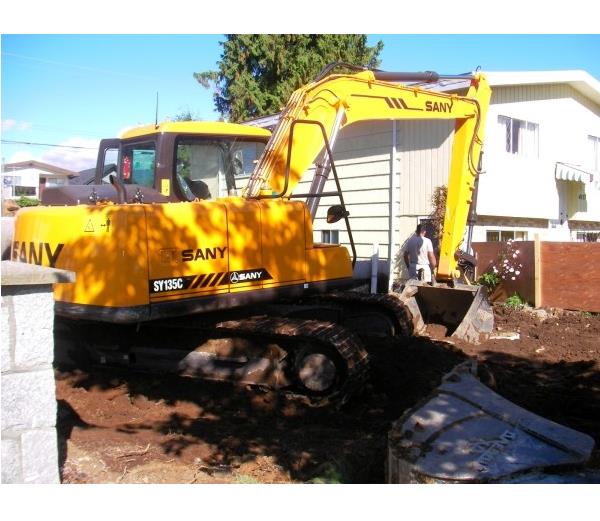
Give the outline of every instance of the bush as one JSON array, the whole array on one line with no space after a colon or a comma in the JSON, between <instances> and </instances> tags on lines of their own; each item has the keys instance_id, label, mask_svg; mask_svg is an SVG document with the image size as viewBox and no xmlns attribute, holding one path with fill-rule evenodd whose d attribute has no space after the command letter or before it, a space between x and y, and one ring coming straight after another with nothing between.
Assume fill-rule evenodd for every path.
<instances>
[{"instance_id":1,"label":"bush","mask_svg":"<svg viewBox=\"0 0 600 521\"><path fill-rule=\"evenodd\" d=\"M523 266L519 259L520 251L512 240L508 240L503 246L496 260L492 266L491 269L493 273L498 275L501 280L515 280L520 274Z\"/></svg>"},{"instance_id":2,"label":"bush","mask_svg":"<svg viewBox=\"0 0 600 521\"><path fill-rule=\"evenodd\" d=\"M507 298L504 304L505 307L516 310L522 309L526 304L526 302L516 291L513 295Z\"/></svg>"},{"instance_id":3,"label":"bush","mask_svg":"<svg viewBox=\"0 0 600 521\"><path fill-rule=\"evenodd\" d=\"M478 283L487 287L490 291L494 290L499 283L500 282L500 278L498 274L493 272L484 272L477 280Z\"/></svg>"},{"instance_id":4,"label":"bush","mask_svg":"<svg viewBox=\"0 0 600 521\"><path fill-rule=\"evenodd\" d=\"M27 207L36 206L40 205L40 201L36 198L31 198L23 196L21 196L15 201L18 206L23 207Z\"/></svg>"}]
</instances>

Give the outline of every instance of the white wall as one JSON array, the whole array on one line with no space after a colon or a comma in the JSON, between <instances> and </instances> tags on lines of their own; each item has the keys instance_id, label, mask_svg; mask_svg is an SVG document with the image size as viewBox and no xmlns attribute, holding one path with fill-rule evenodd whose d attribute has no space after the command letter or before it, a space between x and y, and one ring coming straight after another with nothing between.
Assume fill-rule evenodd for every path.
<instances>
[{"instance_id":1,"label":"white wall","mask_svg":"<svg viewBox=\"0 0 600 521\"><path fill-rule=\"evenodd\" d=\"M485 174L481 177L477 211L481 215L509 216L548 219L557 219L559 202L555 176L555 162L565 162L585 165L589 152L588 135L600 135L600 108L588 101L570 86L563 85L515 86L493 88L493 94L486 127L484 165ZM506 152L504 128L498 121L499 114L539 124L539 158L526 158ZM577 215L578 220L597 220L600 212L600 196L589 189L588 201L589 215Z\"/></svg>"},{"instance_id":2,"label":"white wall","mask_svg":"<svg viewBox=\"0 0 600 521\"><path fill-rule=\"evenodd\" d=\"M374 242L380 245L380 258L389 259L391 208L395 211L394 229L396 245L401 245L413 232L419 217L426 217L431 211L431 195L435 187L447 184L451 147L453 136L453 122L443 121L375 121L356 124L343 129L334 147L334 157L345 201L350 213L350 219L358 257L364 259L371 258ZM314 241L321 241L321 230L339 229L341 243L349 243L343 220L331 226L325 222L326 211L329 206L338 203L337 197L322 198L314 224ZM296 193L308 193L314 170L310 170L297 188ZM391 202L392 171L396 177L395 185L399 191ZM335 191L335 186L332 173L323 191Z\"/></svg>"}]
</instances>

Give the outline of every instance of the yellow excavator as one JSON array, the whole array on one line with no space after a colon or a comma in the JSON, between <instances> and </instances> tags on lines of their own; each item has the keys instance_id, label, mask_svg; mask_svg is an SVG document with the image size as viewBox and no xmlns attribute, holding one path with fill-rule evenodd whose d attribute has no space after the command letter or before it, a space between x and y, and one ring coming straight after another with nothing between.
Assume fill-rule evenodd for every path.
<instances>
[{"instance_id":1,"label":"yellow excavator","mask_svg":"<svg viewBox=\"0 0 600 521\"><path fill-rule=\"evenodd\" d=\"M245 156L236 146L220 147L228 167L209 169L213 156L196 149L179 122L134 132L121 143L103 143L119 149L116 173L108 173L99 158L97 177L108 175L116 200L93 188L87 197L58 199L51 205L20 210L16 219L11 259L76 271L76 283L55 285L55 313L67 321L81 342L80 346L95 362L267 385L300 395L317 405L345 399L366 380L369 355L361 338L371 335L413 335L430 319L443 320L464 338L474 341L491 330L492 316L482 289L459 283L459 247L462 241L478 172L485 118L491 92L483 74L458 77L471 83L465 96L428 90L421 84L445 78L434 73L394 73L335 65L329 66L311 83L294 92L241 195L233 183ZM456 121L448 186L447 204L436 284L408 283L401 294L369 294L355 289L363 282L352 277L356 256L349 217L333 159L332 146L341 129L362 120L451 119ZM353 258L345 246L315 243L312 225L320 197L339 196L339 203L327 209L327 222L345 220ZM323 154L308 194L296 194L294 190L319 153ZM334 176L337 191L322 191L330 171ZM341 66L352 71L333 75L334 67ZM201 181L196 188L184 179ZM221 188L215 177L226 178ZM258 131L249 141L260 141Z\"/></svg>"}]
</instances>

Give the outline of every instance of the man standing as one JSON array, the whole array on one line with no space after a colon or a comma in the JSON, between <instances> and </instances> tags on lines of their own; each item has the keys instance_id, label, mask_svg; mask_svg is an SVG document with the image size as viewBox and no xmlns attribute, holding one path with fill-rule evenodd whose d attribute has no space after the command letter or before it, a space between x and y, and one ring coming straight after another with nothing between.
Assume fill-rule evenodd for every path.
<instances>
[{"instance_id":1,"label":"man standing","mask_svg":"<svg viewBox=\"0 0 600 521\"><path fill-rule=\"evenodd\" d=\"M423 225L418 224L414 235L408 240L404 249L404 253L403 258L409 272L409 278L423 280L428 282L432 282L432 271L435 270L437 264L431 240L425 236L426 231Z\"/></svg>"}]
</instances>

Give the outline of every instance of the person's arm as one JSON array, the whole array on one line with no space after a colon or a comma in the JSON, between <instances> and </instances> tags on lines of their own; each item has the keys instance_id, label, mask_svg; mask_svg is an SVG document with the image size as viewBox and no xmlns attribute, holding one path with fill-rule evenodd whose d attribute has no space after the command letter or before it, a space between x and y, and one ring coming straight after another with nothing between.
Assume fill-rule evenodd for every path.
<instances>
[{"instance_id":1,"label":"person's arm","mask_svg":"<svg viewBox=\"0 0 600 521\"><path fill-rule=\"evenodd\" d=\"M435 255L433 252L434 251L428 251L428 257L429 261L432 271L436 269L437 263Z\"/></svg>"},{"instance_id":2,"label":"person's arm","mask_svg":"<svg viewBox=\"0 0 600 521\"><path fill-rule=\"evenodd\" d=\"M433 251L433 246L431 240L427 240L427 252L428 258L432 272L434 271L437 265L437 261L435 255Z\"/></svg>"},{"instance_id":3,"label":"person's arm","mask_svg":"<svg viewBox=\"0 0 600 521\"><path fill-rule=\"evenodd\" d=\"M405 250L403 256L404 261L407 268L409 267L409 256L408 251Z\"/></svg>"}]
</instances>

